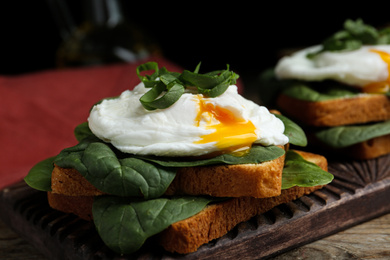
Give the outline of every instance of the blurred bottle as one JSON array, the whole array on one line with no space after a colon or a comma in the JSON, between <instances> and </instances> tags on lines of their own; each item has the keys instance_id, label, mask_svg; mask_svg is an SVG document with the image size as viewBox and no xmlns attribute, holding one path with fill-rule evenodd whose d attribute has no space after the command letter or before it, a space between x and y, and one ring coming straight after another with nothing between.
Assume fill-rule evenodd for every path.
<instances>
[{"instance_id":1,"label":"blurred bottle","mask_svg":"<svg viewBox=\"0 0 390 260\"><path fill-rule=\"evenodd\" d=\"M144 59L152 55L161 55L161 51L158 45L140 29L126 19L120 0L83 0L84 8L84 20L79 26L75 24L66 4L65 0L49 0L54 14L60 29L63 41L58 50L57 55L57 66L60 68L67 67L86 66L126 62L133 62Z\"/></svg>"}]
</instances>

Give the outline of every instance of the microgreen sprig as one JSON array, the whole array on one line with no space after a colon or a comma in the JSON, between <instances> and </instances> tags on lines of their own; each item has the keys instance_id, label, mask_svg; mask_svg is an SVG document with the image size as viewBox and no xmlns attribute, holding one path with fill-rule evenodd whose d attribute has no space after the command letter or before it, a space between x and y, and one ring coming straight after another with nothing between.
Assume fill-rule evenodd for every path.
<instances>
[{"instance_id":1,"label":"microgreen sprig","mask_svg":"<svg viewBox=\"0 0 390 260\"><path fill-rule=\"evenodd\" d=\"M168 71L165 67L159 68L157 62L147 62L137 67L137 75L144 84L146 88L151 88L139 99L145 109L150 110L161 109L168 108L178 100L186 90L194 90L198 93L210 97L216 97L224 93L229 86L230 85L235 84L239 76L233 72L229 70L229 64L226 70L219 70L203 74L199 73L201 63L199 63L193 72L185 70L181 73ZM152 74L141 75L141 72L152 71Z\"/></svg>"}]
</instances>

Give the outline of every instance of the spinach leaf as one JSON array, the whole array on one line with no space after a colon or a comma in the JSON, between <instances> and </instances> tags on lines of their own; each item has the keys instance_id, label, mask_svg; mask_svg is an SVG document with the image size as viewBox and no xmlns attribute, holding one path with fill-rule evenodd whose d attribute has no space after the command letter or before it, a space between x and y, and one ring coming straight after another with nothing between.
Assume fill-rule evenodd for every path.
<instances>
[{"instance_id":1,"label":"spinach leaf","mask_svg":"<svg viewBox=\"0 0 390 260\"><path fill-rule=\"evenodd\" d=\"M308 54L308 58L312 57L322 52L327 51L341 51L345 50L349 51L357 49L364 45L390 44L390 30L387 28L379 30L372 26L364 23L362 19L358 19L355 21L347 19L344 23L342 30L338 31L323 41L321 50L317 52Z\"/></svg>"},{"instance_id":2,"label":"spinach leaf","mask_svg":"<svg viewBox=\"0 0 390 260\"><path fill-rule=\"evenodd\" d=\"M154 198L162 195L176 175L176 170L140 160L132 157L119 159L108 144L88 138L73 147L65 149L57 156L55 162L58 166L66 168L73 168L77 170L93 185L100 190L113 195L122 196L135 196L147 198Z\"/></svg>"},{"instance_id":3,"label":"spinach leaf","mask_svg":"<svg viewBox=\"0 0 390 260\"><path fill-rule=\"evenodd\" d=\"M254 145L246 155L240 156L235 156L231 154L224 154L214 157L207 159L194 160L190 158L170 157L144 156L135 156L138 158L142 159L146 161L150 161L163 166L170 167L188 167L203 166L219 164L246 164L261 163L265 161L269 161L277 158L281 156L285 153L283 149L276 146L270 146L266 147L258 145Z\"/></svg>"},{"instance_id":4,"label":"spinach leaf","mask_svg":"<svg viewBox=\"0 0 390 260\"><path fill-rule=\"evenodd\" d=\"M24 179L25 182L31 187L38 190L43 191L51 191L51 174L53 170L54 166L53 162L54 162L55 157L50 157L38 163L32 167L27 175Z\"/></svg>"},{"instance_id":5,"label":"spinach leaf","mask_svg":"<svg viewBox=\"0 0 390 260\"><path fill-rule=\"evenodd\" d=\"M307 140L306 135L302 128L294 122L288 118L284 116L279 114L275 114L275 116L281 120L284 124L285 125L285 129L284 133L289 139L289 143L294 145L301 146L303 147L307 145Z\"/></svg>"},{"instance_id":6,"label":"spinach leaf","mask_svg":"<svg viewBox=\"0 0 390 260\"><path fill-rule=\"evenodd\" d=\"M231 71L229 71L229 66L227 66L227 70L220 70L207 73L203 74L198 73L200 65L200 63L194 72L186 70L180 75L180 80L189 86L196 86L199 93L203 94L210 97L216 97L224 93L230 84L235 84L238 77L238 75Z\"/></svg>"},{"instance_id":7,"label":"spinach leaf","mask_svg":"<svg viewBox=\"0 0 390 260\"><path fill-rule=\"evenodd\" d=\"M83 139L94 135L90 129L88 125L88 122L84 122L80 124L74 129L74 134L78 142L82 141Z\"/></svg>"},{"instance_id":8,"label":"spinach leaf","mask_svg":"<svg viewBox=\"0 0 390 260\"><path fill-rule=\"evenodd\" d=\"M92 211L95 225L100 236L106 245L113 250L121 254L130 254L138 250L144 243L146 239L162 231L172 224L192 216L203 210L210 200L200 197L185 197L168 199L164 198L142 201L129 201L125 198L121 198L113 196L101 196L94 199Z\"/></svg>"},{"instance_id":9,"label":"spinach leaf","mask_svg":"<svg viewBox=\"0 0 390 260\"><path fill-rule=\"evenodd\" d=\"M276 77L274 69L268 69L262 73L260 81L261 82L260 97L269 107L274 105L272 101L276 99L280 92L288 96L301 100L310 101L314 102L342 98L355 97L362 93L357 89L332 80L326 80L318 82L311 82L291 79L279 80Z\"/></svg>"},{"instance_id":10,"label":"spinach leaf","mask_svg":"<svg viewBox=\"0 0 390 260\"><path fill-rule=\"evenodd\" d=\"M157 62L147 62L137 67L137 75L144 84L146 88L152 88L139 99L145 109L150 110L168 108L178 100L184 92L186 88L196 88L198 92L210 97L215 97L224 93L229 85L235 84L239 76L230 70L228 65L226 70L219 70L203 74L199 74L200 62L193 72L185 70L181 73L174 72L170 72L165 68L159 68ZM147 71L152 71L152 74L140 75Z\"/></svg>"},{"instance_id":11,"label":"spinach leaf","mask_svg":"<svg viewBox=\"0 0 390 260\"><path fill-rule=\"evenodd\" d=\"M314 102L323 101L334 99L354 97L360 94L356 90L342 86L332 81L323 81L325 82L314 84L316 83L302 82L294 82L287 87L283 90L283 94L297 99Z\"/></svg>"},{"instance_id":12,"label":"spinach leaf","mask_svg":"<svg viewBox=\"0 0 390 260\"><path fill-rule=\"evenodd\" d=\"M315 133L316 138L325 143L331 147L336 148L341 148L345 147L371 139L377 137L385 135L390 134L390 120L381 122L362 125L356 125L333 127L324 129L319 131Z\"/></svg>"},{"instance_id":13,"label":"spinach leaf","mask_svg":"<svg viewBox=\"0 0 390 260\"><path fill-rule=\"evenodd\" d=\"M323 170L317 165L304 159L301 155L289 149L286 154L285 165L283 170L282 179L282 189L287 189L295 186L304 187L310 187L320 185L324 185L329 183L334 179L333 175L328 172Z\"/></svg>"}]
</instances>

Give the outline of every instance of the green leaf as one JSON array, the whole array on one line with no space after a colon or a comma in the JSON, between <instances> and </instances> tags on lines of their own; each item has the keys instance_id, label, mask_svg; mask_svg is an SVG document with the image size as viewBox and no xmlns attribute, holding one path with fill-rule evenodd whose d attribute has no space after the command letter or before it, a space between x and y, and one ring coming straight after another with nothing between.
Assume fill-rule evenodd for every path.
<instances>
[{"instance_id":1,"label":"green leaf","mask_svg":"<svg viewBox=\"0 0 390 260\"><path fill-rule=\"evenodd\" d=\"M335 33L323 41L321 50L317 52L308 54L308 57L311 58L320 53L326 51L350 51L358 49L363 45L367 45L390 44L390 31L388 28L380 30L378 30L372 26L364 23L362 19L358 19L355 21L349 19L344 22L343 29Z\"/></svg>"},{"instance_id":2,"label":"green leaf","mask_svg":"<svg viewBox=\"0 0 390 260\"><path fill-rule=\"evenodd\" d=\"M100 190L109 194L120 196L129 196L149 198L154 198L162 195L176 175L176 170L140 160L131 156L120 160L108 144L92 139L85 139L80 143L73 147L65 149L57 156L55 163L59 166L65 168L73 168L77 170L93 185Z\"/></svg>"},{"instance_id":3,"label":"green leaf","mask_svg":"<svg viewBox=\"0 0 390 260\"><path fill-rule=\"evenodd\" d=\"M153 88L145 94L140 98L140 101L145 108L149 110L160 109L168 108L169 107L173 104L181 97L185 90L183 86L179 84L174 84L174 85L169 87L169 88L165 93L164 95L159 98L156 98L164 91L165 91L166 86L159 84Z\"/></svg>"},{"instance_id":4,"label":"green leaf","mask_svg":"<svg viewBox=\"0 0 390 260\"><path fill-rule=\"evenodd\" d=\"M161 232L172 224L192 216L203 210L210 200L199 197L187 197L168 199L163 198L144 201L128 201L127 199L110 196L100 196L94 200L92 212L95 225L100 236L106 245L117 253L124 254L130 254L138 250L144 243L146 239Z\"/></svg>"},{"instance_id":5,"label":"green leaf","mask_svg":"<svg viewBox=\"0 0 390 260\"><path fill-rule=\"evenodd\" d=\"M156 197L163 194L175 176L177 167L186 167L222 164L236 164L259 163L272 160L284 155L284 150L276 146L263 147L255 144L245 156L235 156L231 154L223 154L209 159L195 160L188 157L184 158L180 157L168 157L138 156L122 153L110 145L93 136L89 136L76 145L62 150L55 160L55 164L64 168L74 168L98 189L109 194L121 196L143 196L147 198Z\"/></svg>"},{"instance_id":6,"label":"green leaf","mask_svg":"<svg viewBox=\"0 0 390 260\"><path fill-rule=\"evenodd\" d=\"M278 118L284 123L285 129L284 133L289 139L289 143L295 145L303 147L307 145L307 140L306 135L302 128L297 124L288 118L282 115L277 114L273 114Z\"/></svg>"},{"instance_id":7,"label":"green leaf","mask_svg":"<svg viewBox=\"0 0 390 260\"><path fill-rule=\"evenodd\" d=\"M341 148L349 146L377 137L385 135L390 134L390 120L377 123L373 123L362 125L354 125L334 127L329 128L321 130L315 133L316 138L325 143L331 147L336 148Z\"/></svg>"},{"instance_id":8,"label":"green leaf","mask_svg":"<svg viewBox=\"0 0 390 260\"><path fill-rule=\"evenodd\" d=\"M82 141L85 138L90 137L94 135L90 129L88 125L88 122L86 122L79 124L74 130L74 134L78 142Z\"/></svg>"},{"instance_id":9,"label":"green leaf","mask_svg":"<svg viewBox=\"0 0 390 260\"><path fill-rule=\"evenodd\" d=\"M294 81L284 88L282 93L288 96L301 100L314 102L323 101L342 98L348 98L357 97L360 93L356 90L348 87L342 86L336 82L332 81L316 82L317 83L310 82L306 82Z\"/></svg>"},{"instance_id":10,"label":"green leaf","mask_svg":"<svg viewBox=\"0 0 390 260\"><path fill-rule=\"evenodd\" d=\"M284 155L285 151L277 146L272 146L266 147L258 145L254 145L247 154L241 156L237 156L230 154L224 154L214 157L208 159L194 160L190 158L172 157L141 156L137 156L138 158L156 163L157 164L168 167L189 167L202 166L222 164L247 164L260 163L272 160Z\"/></svg>"},{"instance_id":11,"label":"green leaf","mask_svg":"<svg viewBox=\"0 0 390 260\"><path fill-rule=\"evenodd\" d=\"M159 197L163 194L174 178L177 170L155 165L136 158L131 158L118 159L114 152L105 144L96 142L87 146L82 157L82 161L88 170L84 176L90 183L100 190L113 195L124 196L128 196L150 198L155 198Z\"/></svg>"},{"instance_id":12,"label":"green leaf","mask_svg":"<svg viewBox=\"0 0 390 260\"><path fill-rule=\"evenodd\" d=\"M233 72L229 71L229 65L227 69L203 74L199 74L200 62L197 66L194 72L185 70L181 73L175 72L170 72L165 68L158 69L158 63L152 62L148 62L137 67L137 75L147 88L151 88L151 90L144 94L140 99L141 102L145 109L150 110L167 108L176 102L181 96L187 88L192 90L195 87L199 93L212 97L217 97L225 92L229 85L235 84L237 79L239 76ZM141 75L146 71L152 71L153 73L149 75Z\"/></svg>"},{"instance_id":13,"label":"green leaf","mask_svg":"<svg viewBox=\"0 0 390 260\"><path fill-rule=\"evenodd\" d=\"M142 64L137 67L136 72L141 81L143 82L146 88L152 87L156 84L158 76L159 76L159 68L157 63L155 62L147 62L143 64ZM155 72L150 75L148 75L142 76L141 73L146 71L153 71Z\"/></svg>"},{"instance_id":14,"label":"green leaf","mask_svg":"<svg viewBox=\"0 0 390 260\"><path fill-rule=\"evenodd\" d=\"M282 179L282 189L287 189L295 186L304 187L310 187L320 185L325 185L329 183L333 180L334 176L328 172L323 170L317 165L304 159L301 155L291 150L286 153L285 165L283 170Z\"/></svg>"},{"instance_id":15,"label":"green leaf","mask_svg":"<svg viewBox=\"0 0 390 260\"><path fill-rule=\"evenodd\" d=\"M75 146L63 149L57 156L55 159L54 163L58 166L64 168L71 168L75 169L80 173L85 176L88 171L88 170L82 161L82 156L83 158L84 151L88 146L90 144L94 142L101 142L101 140L94 136L84 138L81 142L76 145Z\"/></svg>"},{"instance_id":16,"label":"green leaf","mask_svg":"<svg viewBox=\"0 0 390 260\"><path fill-rule=\"evenodd\" d=\"M51 176L54 166L54 161L55 157L51 157L49 158L44 160L38 163L31 168L24 180L29 186L37 190L44 191L51 191Z\"/></svg>"}]
</instances>

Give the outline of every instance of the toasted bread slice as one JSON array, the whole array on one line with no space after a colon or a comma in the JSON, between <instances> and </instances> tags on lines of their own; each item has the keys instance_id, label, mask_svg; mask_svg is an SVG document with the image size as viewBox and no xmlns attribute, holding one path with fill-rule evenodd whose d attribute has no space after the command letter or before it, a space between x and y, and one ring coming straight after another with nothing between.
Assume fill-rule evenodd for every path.
<instances>
[{"instance_id":1,"label":"toasted bread slice","mask_svg":"<svg viewBox=\"0 0 390 260\"><path fill-rule=\"evenodd\" d=\"M278 205L291 201L308 194L323 187L324 186L304 187L293 187L282 191L281 195L267 198L261 198L245 197L235 198L219 203L210 205L196 215L185 220L177 222L173 224L160 234L159 241L166 251L184 254L196 251L200 246L224 235L230 230L238 224L260 214L264 213ZM300 151L296 151L307 160L317 164L324 170L327 171L328 167L327 159L321 155Z\"/></svg>"},{"instance_id":2,"label":"toasted bread slice","mask_svg":"<svg viewBox=\"0 0 390 260\"><path fill-rule=\"evenodd\" d=\"M216 197L236 197L249 196L261 198L280 195L281 191L282 170L283 170L285 156L284 155L276 159L258 164L223 165L203 167L190 167L178 169L177 175L167 190L165 195L176 195L180 194L195 195L208 195ZM52 192L58 194L73 196L96 196L104 194L93 186L75 169L68 169L55 166L52 175Z\"/></svg>"},{"instance_id":3,"label":"toasted bread slice","mask_svg":"<svg viewBox=\"0 0 390 260\"><path fill-rule=\"evenodd\" d=\"M380 121L389 120L390 118L390 97L380 94L361 95L354 98L348 98L334 99L325 101L313 102L296 99L283 94L280 94L277 100L277 104L284 114L292 117L309 126L327 127L344 125L357 124Z\"/></svg>"},{"instance_id":4,"label":"toasted bread slice","mask_svg":"<svg viewBox=\"0 0 390 260\"><path fill-rule=\"evenodd\" d=\"M61 211L65 213L71 213L85 220L90 221L92 220L92 207L93 201L95 196L70 196L48 192L47 194L48 202L51 208Z\"/></svg>"},{"instance_id":5,"label":"toasted bread slice","mask_svg":"<svg viewBox=\"0 0 390 260\"><path fill-rule=\"evenodd\" d=\"M310 142L314 146L319 147L325 151L327 151L339 156L340 155L353 159L362 160L366 160L376 158L390 153L390 134L370 139L366 141L362 142L343 148L333 148L321 142L313 135L309 134Z\"/></svg>"},{"instance_id":6,"label":"toasted bread slice","mask_svg":"<svg viewBox=\"0 0 390 260\"><path fill-rule=\"evenodd\" d=\"M182 194L191 195L209 195L215 197L238 197L249 196L258 198L262 198L280 195L281 189L282 172L284 164L284 155L277 159L259 164L252 164L196 167L181 168L177 173L175 178L166 192L166 195L178 195Z\"/></svg>"},{"instance_id":7,"label":"toasted bread slice","mask_svg":"<svg viewBox=\"0 0 390 260\"><path fill-rule=\"evenodd\" d=\"M235 226L241 222L246 221L255 216L263 213L278 205L289 202L323 187L324 186L315 186L307 188L295 187L281 191L281 195L267 198L241 197L229 199L223 202L210 205L194 216L173 224L159 235L159 243L168 251L184 254L196 251L200 246L224 235ZM84 219L92 220L92 213L91 215L93 196L82 197L74 196L69 196L48 192L48 199L51 207L58 210L69 213L73 213ZM323 169L327 171L327 162L326 158L320 155L307 152L297 151L300 154L307 160L317 164Z\"/></svg>"},{"instance_id":8,"label":"toasted bread slice","mask_svg":"<svg viewBox=\"0 0 390 260\"><path fill-rule=\"evenodd\" d=\"M166 251L184 254L196 251L202 245L214 239L221 237L240 223L248 220L257 215L264 213L281 204L289 202L323 187L317 186L308 188L294 187L289 189L283 190L281 195L275 197L265 198L255 198L249 197L233 198L217 204L212 204L196 215L185 220L174 223L161 233L159 239L159 243L163 246Z\"/></svg>"}]
</instances>

